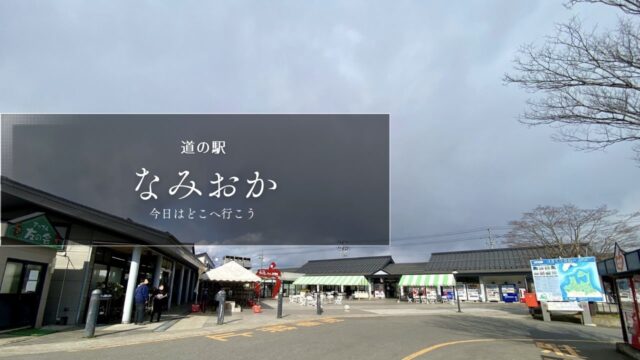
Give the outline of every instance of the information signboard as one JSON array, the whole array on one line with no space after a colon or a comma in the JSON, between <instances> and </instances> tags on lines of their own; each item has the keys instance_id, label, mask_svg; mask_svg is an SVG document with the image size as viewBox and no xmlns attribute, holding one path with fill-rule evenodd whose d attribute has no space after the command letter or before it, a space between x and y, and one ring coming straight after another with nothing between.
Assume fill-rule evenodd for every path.
<instances>
[{"instance_id":1,"label":"information signboard","mask_svg":"<svg viewBox=\"0 0 640 360\"><path fill-rule=\"evenodd\" d=\"M598 273L596 262L594 257L581 257L577 258L567 258L530 260L536 291L536 296L539 301L591 301L600 302L604 301L604 294Z\"/></svg>"}]
</instances>

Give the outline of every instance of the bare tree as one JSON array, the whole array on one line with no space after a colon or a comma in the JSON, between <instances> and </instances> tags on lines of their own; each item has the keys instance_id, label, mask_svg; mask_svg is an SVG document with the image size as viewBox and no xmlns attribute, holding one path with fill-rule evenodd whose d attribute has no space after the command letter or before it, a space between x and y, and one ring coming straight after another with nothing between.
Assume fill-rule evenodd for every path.
<instances>
[{"instance_id":1,"label":"bare tree","mask_svg":"<svg viewBox=\"0 0 640 360\"><path fill-rule=\"evenodd\" d=\"M552 256L557 257L595 256L601 259L609 256L613 253L615 243L619 244L625 251L640 246L640 239L638 235L640 228L640 212L627 215L619 215L616 210L609 210L605 205L594 209L580 209L573 205L566 205L558 207L540 206L529 212L524 213L521 219L510 222L512 229L506 236L505 243L511 247L534 246L545 246Z\"/></svg>"},{"instance_id":2,"label":"bare tree","mask_svg":"<svg viewBox=\"0 0 640 360\"><path fill-rule=\"evenodd\" d=\"M623 13L615 30L602 32L585 30L578 19L559 25L555 34L546 38L546 42L541 47L530 44L522 47L514 60L515 73L505 75L504 82L516 84L535 94L528 102L528 109L521 118L521 122L530 125L550 125L559 128L559 133L553 138L569 143L582 150L602 149L614 144L624 142L634 142L633 149L640 163L640 92L640 4L640 0L574 0L566 4L570 7L578 3L600 3L617 8Z\"/></svg>"}]
</instances>

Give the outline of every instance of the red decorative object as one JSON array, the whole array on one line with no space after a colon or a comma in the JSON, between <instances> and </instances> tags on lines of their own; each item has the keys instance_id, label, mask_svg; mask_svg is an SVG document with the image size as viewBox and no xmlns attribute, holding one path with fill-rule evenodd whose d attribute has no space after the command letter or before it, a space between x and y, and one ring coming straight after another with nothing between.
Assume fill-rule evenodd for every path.
<instances>
[{"instance_id":1,"label":"red decorative object","mask_svg":"<svg viewBox=\"0 0 640 360\"><path fill-rule=\"evenodd\" d=\"M276 268L276 263L272 262L268 269L259 269L256 274L259 277L265 279L273 279L276 281L272 292L272 298L276 298L281 286L281 271ZM261 285L260 283L256 283L254 291L259 298L260 295Z\"/></svg>"}]
</instances>

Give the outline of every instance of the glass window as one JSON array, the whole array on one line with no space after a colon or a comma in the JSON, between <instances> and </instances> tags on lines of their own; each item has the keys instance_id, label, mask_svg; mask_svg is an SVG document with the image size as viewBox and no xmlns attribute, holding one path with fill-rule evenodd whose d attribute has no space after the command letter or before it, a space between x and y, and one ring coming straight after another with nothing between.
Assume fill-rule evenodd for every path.
<instances>
[{"instance_id":1,"label":"glass window","mask_svg":"<svg viewBox=\"0 0 640 360\"><path fill-rule=\"evenodd\" d=\"M21 276L23 265L22 263L12 262L8 261L6 265L4 274L0 290L0 294L17 294L19 289Z\"/></svg>"},{"instance_id":2,"label":"glass window","mask_svg":"<svg viewBox=\"0 0 640 360\"><path fill-rule=\"evenodd\" d=\"M104 283L107 277L107 265L99 264L94 264L92 275L91 285L90 289L93 290L100 287L98 286L103 283Z\"/></svg>"},{"instance_id":3,"label":"glass window","mask_svg":"<svg viewBox=\"0 0 640 360\"><path fill-rule=\"evenodd\" d=\"M122 268L115 267L111 267L110 269L108 282L111 283L115 283L120 284L121 282L123 270Z\"/></svg>"},{"instance_id":4,"label":"glass window","mask_svg":"<svg viewBox=\"0 0 640 360\"><path fill-rule=\"evenodd\" d=\"M22 289L22 293L33 293L37 291L39 280L41 276L40 275L42 271L42 265L32 264L28 264L24 273L24 279Z\"/></svg>"},{"instance_id":5,"label":"glass window","mask_svg":"<svg viewBox=\"0 0 640 360\"><path fill-rule=\"evenodd\" d=\"M173 265L172 261L166 258L163 258L162 264L162 268L170 271L172 269L172 265Z\"/></svg>"},{"instance_id":6,"label":"glass window","mask_svg":"<svg viewBox=\"0 0 640 360\"><path fill-rule=\"evenodd\" d=\"M607 269L607 273L612 274L618 273L617 272L615 265L615 263L613 259L609 259L605 261L605 264Z\"/></svg>"},{"instance_id":7,"label":"glass window","mask_svg":"<svg viewBox=\"0 0 640 360\"><path fill-rule=\"evenodd\" d=\"M625 255L626 259L627 265L628 270L635 270L640 269L640 259L637 252L633 252Z\"/></svg>"},{"instance_id":8,"label":"glass window","mask_svg":"<svg viewBox=\"0 0 640 360\"><path fill-rule=\"evenodd\" d=\"M602 261L597 263L597 268L600 275L605 275L607 274L607 270L604 262Z\"/></svg>"}]
</instances>

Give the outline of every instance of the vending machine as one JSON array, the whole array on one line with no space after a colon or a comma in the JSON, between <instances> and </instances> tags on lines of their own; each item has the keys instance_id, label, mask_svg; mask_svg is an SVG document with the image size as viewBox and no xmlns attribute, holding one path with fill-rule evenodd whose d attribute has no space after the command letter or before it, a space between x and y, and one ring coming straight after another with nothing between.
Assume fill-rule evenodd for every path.
<instances>
[{"instance_id":1,"label":"vending machine","mask_svg":"<svg viewBox=\"0 0 640 360\"><path fill-rule=\"evenodd\" d=\"M467 290L465 284L457 284L456 287L456 294L460 301L467 301Z\"/></svg>"},{"instance_id":2,"label":"vending machine","mask_svg":"<svg viewBox=\"0 0 640 360\"><path fill-rule=\"evenodd\" d=\"M485 287L487 301L493 302L497 302L501 301L500 294L500 290L498 285L496 284L486 284Z\"/></svg>"},{"instance_id":3,"label":"vending machine","mask_svg":"<svg viewBox=\"0 0 640 360\"><path fill-rule=\"evenodd\" d=\"M511 303L519 301L518 300L518 293L515 284L506 284L501 286L502 300L507 303Z\"/></svg>"}]
</instances>

